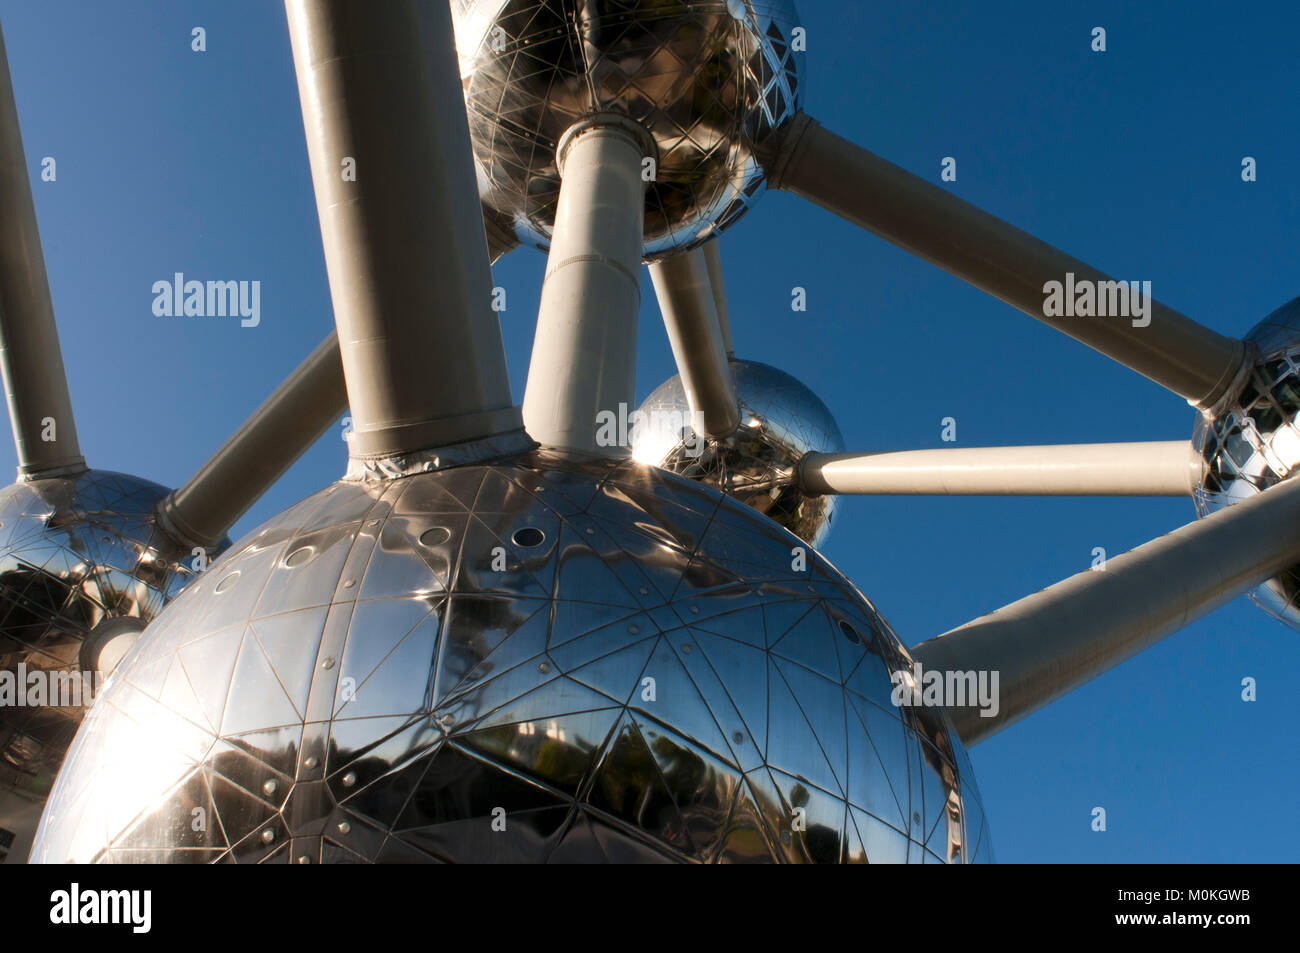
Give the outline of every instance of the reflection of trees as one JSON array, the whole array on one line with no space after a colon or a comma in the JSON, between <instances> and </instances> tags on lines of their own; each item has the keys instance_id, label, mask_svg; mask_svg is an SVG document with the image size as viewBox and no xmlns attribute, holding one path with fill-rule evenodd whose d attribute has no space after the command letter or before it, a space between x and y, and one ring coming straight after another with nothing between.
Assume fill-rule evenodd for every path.
<instances>
[{"instance_id":1,"label":"reflection of trees","mask_svg":"<svg viewBox=\"0 0 1300 953\"><path fill-rule=\"evenodd\" d=\"M99 608L86 607L77 590L52 574L9 558L7 568L0 572L0 670L11 673L16 690L20 664L26 672L76 672L79 647L87 631L86 620ZM58 708L48 698L44 705L0 705L0 787L15 788L44 797L48 792L85 709L81 707Z\"/></svg>"}]
</instances>

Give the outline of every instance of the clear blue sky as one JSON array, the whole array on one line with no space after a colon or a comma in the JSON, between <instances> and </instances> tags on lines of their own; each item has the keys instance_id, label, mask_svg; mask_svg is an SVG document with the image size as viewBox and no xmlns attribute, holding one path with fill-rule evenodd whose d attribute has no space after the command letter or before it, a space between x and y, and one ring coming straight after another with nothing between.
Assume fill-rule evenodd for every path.
<instances>
[{"instance_id":1,"label":"clear blue sky","mask_svg":"<svg viewBox=\"0 0 1300 953\"><path fill-rule=\"evenodd\" d=\"M331 327L331 311L283 10L275 0L189 2L0 0L32 179L43 155L57 159L57 182L35 184L37 210L84 453L92 466L130 472L173 486L187 477ZM806 108L830 127L936 182L942 156L958 158L956 193L1121 278L1152 280L1155 296L1217 330L1237 336L1299 291L1300 130L1294 121L1300 69L1293 39L1300 19L1291 3L1105 2L803 2L810 50ZM723 240L737 352L782 367L814 388L837 416L850 449L940 447L940 418L957 418L959 446L1184 438L1193 413L1180 399L929 266L791 196L771 194ZM1300 638L1242 598L972 751L999 861L1293 861L1285 840L1300 806L1300 761L1295 740ZM825 550L911 645L1087 567L1095 545L1115 555L1194 518L1191 500L916 499L849 499ZM150 286L179 270L195 278L261 280L262 325L244 330L236 319L155 318ZM495 268L509 298L503 324L516 400L522 393L544 260L536 251L518 250ZM342 474L345 447L337 431L324 438L235 529L241 533ZM647 280L637 394L644 396L674 370ZM791 287L808 288L810 312L793 318ZM1240 701L1242 677L1258 678L1259 701ZM1090 30L1107 28L1108 52L1090 52ZM207 29L207 53L190 51L191 27ZM1090 831L1092 807L1107 808L1108 832ZM1240 162L1256 156L1259 181L1242 183ZM13 464L11 443L1 442L0 467Z\"/></svg>"}]
</instances>

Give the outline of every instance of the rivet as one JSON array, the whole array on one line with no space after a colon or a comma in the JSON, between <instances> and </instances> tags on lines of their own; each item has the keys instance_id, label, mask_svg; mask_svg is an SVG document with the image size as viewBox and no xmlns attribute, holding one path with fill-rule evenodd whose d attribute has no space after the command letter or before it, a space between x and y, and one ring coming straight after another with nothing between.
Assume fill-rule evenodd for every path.
<instances>
[{"instance_id":1,"label":"rivet","mask_svg":"<svg viewBox=\"0 0 1300 953\"><path fill-rule=\"evenodd\" d=\"M355 772L349 770L342 778L342 782L345 787L350 787L355 785L357 778Z\"/></svg>"},{"instance_id":2,"label":"rivet","mask_svg":"<svg viewBox=\"0 0 1300 953\"><path fill-rule=\"evenodd\" d=\"M261 838L263 842L268 844L274 841L275 835L274 831L268 828L263 831L261 835Z\"/></svg>"},{"instance_id":3,"label":"rivet","mask_svg":"<svg viewBox=\"0 0 1300 953\"><path fill-rule=\"evenodd\" d=\"M277 783L273 780L267 780L263 785L263 791L268 796L274 795L277 789Z\"/></svg>"},{"instance_id":4,"label":"rivet","mask_svg":"<svg viewBox=\"0 0 1300 953\"><path fill-rule=\"evenodd\" d=\"M544 674L550 671L550 664L544 661L538 664L538 671Z\"/></svg>"},{"instance_id":5,"label":"rivet","mask_svg":"<svg viewBox=\"0 0 1300 953\"><path fill-rule=\"evenodd\" d=\"M336 826L339 832L344 835L350 833L351 829L350 823L346 821L342 821Z\"/></svg>"},{"instance_id":6,"label":"rivet","mask_svg":"<svg viewBox=\"0 0 1300 953\"><path fill-rule=\"evenodd\" d=\"M333 668L335 664L335 659L332 657L327 657L322 661L322 666L325 670L329 670Z\"/></svg>"},{"instance_id":7,"label":"rivet","mask_svg":"<svg viewBox=\"0 0 1300 953\"><path fill-rule=\"evenodd\" d=\"M306 767L310 769L314 769L319 763L316 757L312 756L307 758L304 763Z\"/></svg>"}]
</instances>

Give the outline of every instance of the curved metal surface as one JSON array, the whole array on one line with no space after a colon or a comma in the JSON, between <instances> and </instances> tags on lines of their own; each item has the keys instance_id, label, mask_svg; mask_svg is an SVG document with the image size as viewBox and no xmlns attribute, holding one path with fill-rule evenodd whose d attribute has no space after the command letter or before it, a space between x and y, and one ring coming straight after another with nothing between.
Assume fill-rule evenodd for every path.
<instances>
[{"instance_id":1,"label":"curved metal surface","mask_svg":"<svg viewBox=\"0 0 1300 953\"><path fill-rule=\"evenodd\" d=\"M772 366L752 361L734 360L729 362L740 407L740 426L724 440L706 440L693 431L687 393L680 376L673 377L656 389L639 407L640 422L633 430L633 458L712 486L767 516L815 547L827 538L838 502L835 496L810 493L800 487L798 470L801 459L810 452L838 453L845 448L837 423L821 400L799 381Z\"/></svg>"},{"instance_id":2,"label":"curved metal surface","mask_svg":"<svg viewBox=\"0 0 1300 953\"><path fill-rule=\"evenodd\" d=\"M565 131L591 113L622 112L645 127L656 140L660 161L646 195L643 256L652 259L697 245L738 220L762 194L764 177L753 150L798 112L804 54L791 51L790 37L796 21L791 0L632 0L615 4L600 0L452 0L462 79L483 202L510 223L522 243L548 248L561 189L555 149Z\"/></svg>"},{"instance_id":3,"label":"curved metal surface","mask_svg":"<svg viewBox=\"0 0 1300 953\"><path fill-rule=\"evenodd\" d=\"M1300 467L1300 298L1296 298L1266 316L1245 339L1255 352L1254 368L1239 393L1215 415L1198 414L1193 434L1193 445L1205 461L1206 477L1192 495L1198 515L1203 516L1253 496L1297 472ZM1249 594L1252 601L1294 629L1300 629L1300 563L1275 576Z\"/></svg>"},{"instance_id":4,"label":"curved metal surface","mask_svg":"<svg viewBox=\"0 0 1300 953\"><path fill-rule=\"evenodd\" d=\"M90 469L75 477L40 479L0 488L0 676L14 693L18 676L35 674L48 685L61 674L68 680L89 672L83 648L109 621L125 619L151 620L194 575L191 550L179 546L157 523L156 506L168 494L165 487L129 475ZM0 814L9 814L13 799L39 802L47 795L89 701L77 686L82 705L51 705L47 692L40 704L24 693L26 705L0 693Z\"/></svg>"},{"instance_id":5,"label":"curved metal surface","mask_svg":"<svg viewBox=\"0 0 1300 953\"><path fill-rule=\"evenodd\" d=\"M990 841L968 760L939 709L894 708L889 674L912 665L896 635L854 587L814 552L804 573L791 570L792 535L711 489L652 468L543 450L498 461L373 484L335 483L249 534L153 622L93 708L55 787L33 855L36 861L426 862L431 861L949 861L990 859Z\"/></svg>"}]
</instances>

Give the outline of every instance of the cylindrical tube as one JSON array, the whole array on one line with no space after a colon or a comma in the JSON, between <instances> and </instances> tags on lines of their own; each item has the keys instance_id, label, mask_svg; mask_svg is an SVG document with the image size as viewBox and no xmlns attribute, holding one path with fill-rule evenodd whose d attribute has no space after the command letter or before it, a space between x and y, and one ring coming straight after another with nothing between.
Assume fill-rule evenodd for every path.
<instances>
[{"instance_id":1,"label":"cylindrical tube","mask_svg":"<svg viewBox=\"0 0 1300 953\"><path fill-rule=\"evenodd\" d=\"M1203 408L1213 407L1238 378L1247 355L1243 342L1217 333L1147 296L1142 316L1075 316L1066 289L1090 287L1095 298L1131 303L1133 295L1128 282L1115 282L1103 273L833 133L802 114L791 123L776 152L765 159L772 185L799 195L885 239L1138 372ZM1064 313L1048 314L1048 282L1060 282Z\"/></svg>"},{"instance_id":2,"label":"cylindrical tube","mask_svg":"<svg viewBox=\"0 0 1300 953\"><path fill-rule=\"evenodd\" d=\"M718 239L714 238L702 246L714 298L725 351L728 358L734 358L734 347L731 332L724 277Z\"/></svg>"},{"instance_id":3,"label":"cylindrical tube","mask_svg":"<svg viewBox=\"0 0 1300 953\"><path fill-rule=\"evenodd\" d=\"M1291 479L1107 561L1102 568L1085 571L912 648L913 656L923 669L943 673L985 672L998 675L995 705L984 708L969 704L949 707L948 712L964 744L973 745L1140 652L1166 636L1300 560L1300 546L1294 528L1300 524L1300 479Z\"/></svg>"},{"instance_id":4,"label":"cylindrical tube","mask_svg":"<svg viewBox=\"0 0 1300 953\"><path fill-rule=\"evenodd\" d=\"M237 520L306 451L347 408L347 398L336 334L331 332L194 475L161 503L162 519L181 539L208 547L220 541Z\"/></svg>"},{"instance_id":5,"label":"cylindrical tube","mask_svg":"<svg viewBox=\"0 0 1300 953\"><path fill-rule=\"evenodd\" d=\"M740 421L740 411L735 384L729 365L707 262L703 250L697 249L652 264L649 269L693 420L699 421L704 429L702 436L717 439L725 438L735 431Z\"/></svg>"},{"instance_id":6,"label":"cylindrical tube","mask_svg":"<svg viewBox=\"0 0 1300 953\"><path fill-rule=\"evenodd\" d=\"M1100 444L955 448L873 453L808 453L800 463L799 476L805 491L816 494L1048 495L1145 496L1188 496L1203 475L1203 461L1187 441Z\"/></svg>"},{"instance_id":7,"label":"cylindrical tube","mask_svg":"<svg viewBox=\"0 0 1300 953\"><path fill-rule=\"evenodd\" d=\"M635 408L635 368L640 291L639 278L644 220L644 181L641 167L651 145L641 129L622 116L596 116L572 128L560 143L561 188L523 406L524 421L530 437L545 445L616 455L628 453L619 435L628 429L619 425Z\"/></svg>"},{"instance_id":8,"label":"cylindrical tube","mask_svg":"<svg viewBox=\"0 0 1300 953\"><path fill-rule=\"evenodd\" d=\"M53 310L3 38L0 33L0 363L17 454L20 479L84 470Z\"/></svg>"},{"instance_id":9,"label":"cylindrical tube","mask_svg":"<svg viewBox=\"0 0 1300 953\"><path fill-rule=\"evenodd\" d=\"M473 170L467 120L457 72L449 7L444 3L418 3L413 0L285 0L341 352L353 422L352 456L376 458L468 441L521 428L520 412L511 403L500 327L490 309L491 281L483 222Z\"/></svg>"}]
</instances>

